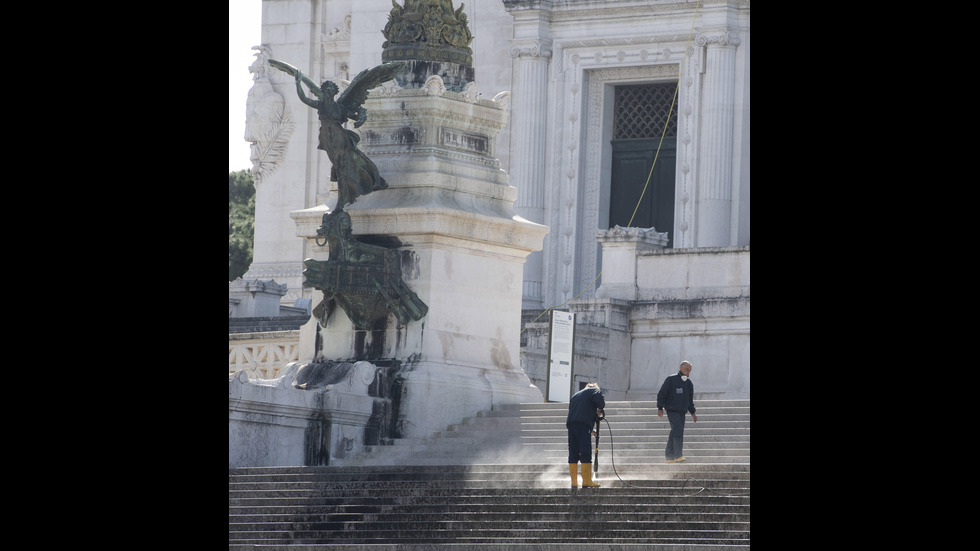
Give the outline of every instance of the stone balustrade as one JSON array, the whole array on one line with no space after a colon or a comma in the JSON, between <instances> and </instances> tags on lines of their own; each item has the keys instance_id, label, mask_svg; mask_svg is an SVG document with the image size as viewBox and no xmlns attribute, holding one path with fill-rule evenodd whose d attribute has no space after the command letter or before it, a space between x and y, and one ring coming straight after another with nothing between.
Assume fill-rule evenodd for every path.
<instances>
[{"instance_id":1,"label":"stone balustrade","mask_svg":"<svg viewBox=\"0 0 980 551\"><path fill-rule=\"evenodd\" d=\"M244 370L252 378L269 379L276 378L283 367L291 362L299 360L299 330L282 331L235 333L229 334L229 374Z\"/></svg>"}]
</instances>

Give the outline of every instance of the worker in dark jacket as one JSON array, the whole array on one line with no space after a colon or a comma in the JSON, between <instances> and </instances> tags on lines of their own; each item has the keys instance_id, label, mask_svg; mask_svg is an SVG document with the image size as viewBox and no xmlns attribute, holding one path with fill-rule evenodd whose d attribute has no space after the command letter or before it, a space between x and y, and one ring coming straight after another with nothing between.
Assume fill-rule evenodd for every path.
<instances>
[{"instance_id":1,"label":"worker in dark jacket","mask_svg":"<svg viewBox=\"0 0 980 551\"><path fill-rule=\"evenodd\" d=\"M665 410L671 427L665 451L666 463L679 463L687 460L683 456L683 438L686 412L690 412L693 421L697 422L696 410L693 399L693 383L688 379L693 367L689 361L683 361L677 373L666 378L659 391L657 397L658 418L662 418Z\"/></svg>"},{"instance_id":2,"label":"worker in dark jacket","mask_svg":"<svg viewBox=\"0 0 980 551\"><path fill-rule=\"evenodd\" d=\"M568 431L568 446L569 452L568 461L572 488L578 488L578 464L581 463L582 487L599 487L600 485L592 480L591 430L598 418L597 410L604 408L606 402L597 383L588 383L585 388L576 393L570 398L568 415L566 421L566 427Z\"/></svg>"}]
</instances>

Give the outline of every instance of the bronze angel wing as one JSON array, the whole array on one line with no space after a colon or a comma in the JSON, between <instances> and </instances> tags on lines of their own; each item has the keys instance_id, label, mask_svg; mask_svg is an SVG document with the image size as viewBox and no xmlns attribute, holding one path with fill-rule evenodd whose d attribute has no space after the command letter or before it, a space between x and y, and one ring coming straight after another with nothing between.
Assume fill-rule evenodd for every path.
<instances>
[{"instance_id":1,"label":"bronze angel wing","mask_svg":"<svg viewBox=\"0 0 980 551\"><path fill-rule=\"evenodd\" d=\"M361 110L361 106L366 99L370 90L392 79L405 68L405 64L401 62L388 62L362 71L355 76L345 90L337 97L336 102L342 104L349 114L358 114ZM359 120L360 124L364 120Z\"/></svg>"}]
</instances>

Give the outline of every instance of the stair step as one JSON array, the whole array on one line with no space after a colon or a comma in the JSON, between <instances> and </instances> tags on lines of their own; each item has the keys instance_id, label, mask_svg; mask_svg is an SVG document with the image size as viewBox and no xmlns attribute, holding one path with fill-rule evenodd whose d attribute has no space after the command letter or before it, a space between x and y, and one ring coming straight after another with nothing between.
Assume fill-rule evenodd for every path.
<instances>
[{"instance_id":1,"label":"stair step","mask_svg":"<svg viewBox=\"0 0 980 551\"><path fill-rule=\"evenodd\" d=\"M229 551L430 551L593 551L598 547L612 551L746 551L750 546L750 422L748 400L697 401L699 421L685 427L685 464L667 464L662 460L670 424L656 416L656 401L607 403L605 427L600 427L598 471L592 476L603 487L570 489L567 457L566 403L510 404L463 420L427 438L397 439L390 445L373 446L346 458L355 464L314 467L250 467L229 470Z\"/></svg>"},{"instance_id":2,"label":"stair step","mask_svg":"<svg viewBox=\"0 0 980 551\"><path fill-rule=\"evenodd\" d=\"M303 544L278 544L274 542L256 545L249 543L245 544L231 540L228 551L416 551L596 551L595 543L568 542L556 543L489 542L482 542L462 544L451 542L401 543L400 544L347 542L340 544L323 543ZM723 543L711 542L705 544L695 543L679 544L662 542L647 544L622 543L614 541L602 543L602 551L744 551L750 545L746 542L728 545Z\"/></svg>"}]
</instances>

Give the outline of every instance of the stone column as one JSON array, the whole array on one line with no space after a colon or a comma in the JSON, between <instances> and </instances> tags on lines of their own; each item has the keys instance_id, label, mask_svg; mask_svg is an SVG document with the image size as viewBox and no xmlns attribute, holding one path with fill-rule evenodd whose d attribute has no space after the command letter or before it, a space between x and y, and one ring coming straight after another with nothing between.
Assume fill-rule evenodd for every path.
<instances>
[{"instance_id":1,"label":"stone column","mask_svg":"<svg viewBox=\"0 0 980 551\"><path fill-rule=\"evenodd\" d=\"M739 41L736 35L726 30L702 33L696 37L697 44L706 48L705 73L703 82L701 136L701 163L697 199L697 227L696 246L703 247L733 245L731 228L733 151L734 143L733 130L734 126L735 54Z\"/></svg>"},{"instance_id":2,"label":"stone column","mask_svg":"<svg viewBox=\"0 0 980 551\"><path fill-rule=\"evenodd\" d=\"M511 154L511 182L519 193L515 205L515 211L528 220L539 223L545 223L545 175L547 110L542 108L548 104L548 66L551 55L550 42L537 41L529 44L515 45L511 48L516 77L512 94L512 143L521 144ZM527 309L543 308L542 286L543 258L541 250L530 254L525 265L523 287L523 307Z\"/></svg>"},{"instance_id":3,"label":"stone column","mask_svg":"<svg viewBox=\"0 0 980 551\"><path fill-rule=\"evenodd\" d=\"M549 35L550 12L511 1L503 3L514 17L514 33L510 51L513 60L514 78L511 91L511 143L519 145L510 154L510 183L519 191L514 206L516 212L526 219L538 223L545 224L545 188L547 137L548 76L552 42ZM545 308L542 292L543 270L543 251L535 251L528 256L524 270L522 305L524 309Z\"/></svg>"}]
</instances>

